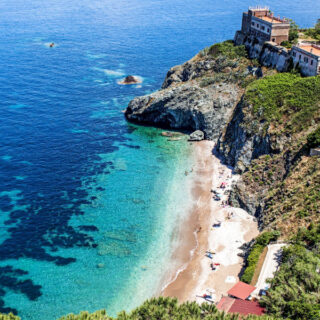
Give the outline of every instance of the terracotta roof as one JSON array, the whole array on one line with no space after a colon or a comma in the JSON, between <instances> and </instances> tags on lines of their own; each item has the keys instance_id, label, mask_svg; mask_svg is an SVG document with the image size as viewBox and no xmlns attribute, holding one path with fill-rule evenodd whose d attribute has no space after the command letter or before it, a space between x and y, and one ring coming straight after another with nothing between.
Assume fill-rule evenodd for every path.
<instances>
[{"instance_id":1,"label":"terracotta roof","mask_svg":"<svg viewBox=\"0 0 320 320\"><path fill-rule=\"evenodd\" d=\"M304 50L317 56L320 56L320 49L311 45L301 45L299 48Z\"/></svg>"},{"instance_id":2,"label":"terracotta roof","mask_svg":"<svg viewBox=\"0 0 320 320\"><path fill-rule=\"evenodd\" d=\"M273 23L285 23L282 21L280 21L274 18L272 18L268 16L264 16L259 18L261 19L268 22Z\"/></svg>"},{"instance_id":3,"label":"terracotta roof","mask_svg":"<svg viewBox=\"0 0 320 320\"><path fill-rule=\"evenodd\" d=\"M222 297L217 306L217 310L218 308L219 310L228 312L234 302L235 299L227 296L223 296L225 297Z\"/></svg>"},{"instance_id":4,"label":"terracotta roof","mask_svg":"<svg viewBox=\"0 0 320 320\"><path fill-rule=\"evenodd\" d=\"M252 292L256 289L254 286L252 286L240 281L235 285L228 291L228 294L237 298L243 299L244 300L249 297Z\"/></svg>"},{"instance_id":5,"label":"terracotta roof","mask_svg":"<svg viewBox=\"0 0 320 320\"><path fill-rule=\"evenodd\" d=\"M233 313L238 313L244 315L254 314L255 315L262 315L265 313L265 309L264 308L260 306L258 302L245 300L234 299L234 301L230 308L228 312Z\"/></svg>"},{"instance_id":6,"label":"terracotta roof","mask_svg":"<svg viewBox=\"0 0 320 320\"><path fill-rule=\"evenodd\" d=\"M231 313L238 313L242 315L247 315L251 314L258 315L262 315L265 313L265 309L258 304L260 303L257 302L245 300L236 299L229 297L223 297L220 301L217 306L217 309L223 311Z\"/></svg>"}]
</instances>

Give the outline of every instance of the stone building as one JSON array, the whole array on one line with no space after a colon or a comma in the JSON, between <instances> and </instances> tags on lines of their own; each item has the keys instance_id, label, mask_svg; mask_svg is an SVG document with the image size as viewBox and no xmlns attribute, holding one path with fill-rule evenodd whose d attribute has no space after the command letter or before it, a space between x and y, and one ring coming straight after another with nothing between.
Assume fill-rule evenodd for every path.
<instances>
[{"instance_id":1,"label":"stone building","mask_svg":"<svg viewBox=\"0 0 320 320\"><path fill-rule=\"evenodd\" d=\"M242 33L252 36L262 41L270 41L279 44L284 41L287 41L289 37L290 22L285 19L280 19L280 17L275 17L270 11L268 7L260 8L261 7L252 8L250 7L248 11L243 13L242 24Z\"/></svg>"},{"instance_id":2,"label":"stone building","mask_svg":"<svg viewBox=\"0 0 320 320\"><path fill-rule=\"evenodd\" d=\"M293 60L295 67L299 65L301 72L304 76L314 76L320 73L320 46L313 44L300 44L297 46L293 46L290 54Z\"/></svg>"}]
</instances>

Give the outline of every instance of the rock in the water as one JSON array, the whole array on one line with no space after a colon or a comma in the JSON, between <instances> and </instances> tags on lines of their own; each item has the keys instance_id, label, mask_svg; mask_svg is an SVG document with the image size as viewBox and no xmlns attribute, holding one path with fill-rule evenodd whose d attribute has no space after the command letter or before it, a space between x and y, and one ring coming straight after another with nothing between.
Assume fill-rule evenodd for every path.
<instances>
[{"instance_id":1,"label":"rock in the water","mask_svg":"<svg viewBox=\"0 0 320 320\"><path fill-rule=\"evenodd\" d=\"M161 133L162 136L169 137L173 137L173 132L171 132L165 131Z\"/></svg>"},{"instance_id":2,"label":"rock in the water","mask_svg":"<svg viewBox=\"0 0 320 320\"><path fill-rule=\"evenodd\" d=\"M98 269L102 269L105 268L105 264L103 263L98 263L97 266Z\"/></svg>"},{"instance_id":3,"label":"rock in the water","mask_svg":"<svg viewBox=\"0 0 320 320\"><path fill-rule=\"evenodd\" d=\"M122 80L118 83L121 84L134 84L141 83L141 82L138 77L137 77L130 75L128 76L127 76Z\"/></svg>"},{"instance_id":4,"label":"rock in the water","mask_svg":"<svg viewBox=\"0 0 320 320\"><path fill-rule=\"evenodd\" d=\"M201 130L197 130L192 133L190 135L188 140L191 141L200 141L204 139L204 134Z\"/></svg>"}]
</instances>

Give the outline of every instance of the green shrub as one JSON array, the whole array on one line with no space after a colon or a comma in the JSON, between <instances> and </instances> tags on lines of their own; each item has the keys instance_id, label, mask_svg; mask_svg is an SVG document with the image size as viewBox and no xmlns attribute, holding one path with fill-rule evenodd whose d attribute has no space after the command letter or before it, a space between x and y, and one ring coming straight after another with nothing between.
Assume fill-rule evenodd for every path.
<instances>
[{"instance_id":1,"label":"green shrub","mask_svg":"<svg viewBox=\"0 0 320 320\"><path fill-rule=\"evenodd\" d=\"M282 41L280 45L284 47L289 49L292 48L292 43L291 43L288 41L283 41L283 43Z\"/></svg>"},{"instance_id":2,"label":"green shrub","mask_svg":"<svg viewBox=\"0 0 320 320\"><path fill-rule=\"evenodd\" d=\"M275 276L271 281L271 287L268 291L268 295L262 298L261 303L267 308L267 312L277 317L282 317L286 319L315 320L320 319L320 275L318 271L320 263L319 253L309 250L302 244L292 246L283 249L282 262L280 269L276 272Z\"/></svg>"},{"instance_id":3,"label":"green shrub","mask_svg":"<svg viewBox=\"0 0 320 320\"><path fill-rule=\"evenodd\" d=\"M245 95L245 101L253 106L253 113L257 115L260 120L272 121L276 123L281 121L282 117L287 117L285 130L289 133L295 132L301 130L305 126L310 124L319 109L320 93L320 77L313 77L303 78L295 74L287 73L282 73L266 77L252 82L247 88Z\"/></svg>"},{"instance_id":4,"label":"green shrub","mask_svg":"<svg viewBox=\"0 0 320 320\"><path fill-rule=\"evenodd\" d=\"M260 256L264 249L264 246L257 244L255 244L251 250L249 255L247 259L247 266L244 272L241 277L241 281L248 283L250 283L252 279L255 272L256 266L259 260Z\"/></svg>"},{"instance_id":5,"label":"green shrub","mask_svg":"<svg viewBox=\"0 0 320 320\"><path fill-rule=\"evenodd\" d=\"M215 44L210 47L208 51L208 54L214 57L220 56L224 56L230 59L241 58L246 58L247 56L247 52L245 48L245 46L235 46L231 40Z\"/></svg>"},{"instance_id":6,"label":"green shrub","mask_svg":"<svg viewBox=\"0 0 320 320\"><path fill-rule=\"evenodd\" d=\"M272 241L273 241L277 240L280 235L281 234L277 231L273 231L269 232L265 232L260 235L256 238L255 243L252 248L246 262L246 268L243 273L241 277L241 281L248 283L250 283L252 279L256 269L257 264L262 253L265 247Z\"/></svg>"},{"instance_id":7,"label":"green shrub","mask_svg":"<svg viewBox=\"0 0 320 320\"><path fill-rule=\"evenodd\" d=\"M320 126L318 126L318 128L308 135L307 140L307 144L309 148L319 147L320 145Z\"/></svg>"},{"instance_id":8,"label":"green shrub","mask_svg":"<svg viewBox=\"0 0 320 320\"><path fill-rule=\"evenodd\" d=\"M258 245L267 246L270 242L275 241L279 238L280 234L280 232L278 231L271 231L269 232L265 232L260 235L256 238L256 242Z\"/></svg>"}]
</instances>

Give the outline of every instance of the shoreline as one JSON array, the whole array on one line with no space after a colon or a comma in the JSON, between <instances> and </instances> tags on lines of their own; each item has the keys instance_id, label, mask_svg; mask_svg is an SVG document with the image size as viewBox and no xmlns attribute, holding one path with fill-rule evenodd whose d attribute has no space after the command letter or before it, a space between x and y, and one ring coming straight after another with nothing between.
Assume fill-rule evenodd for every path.
<instances>
[{"instance_id":1,"label":"shoreline","mask_svg":"<svg viewBox=\"0 0 320 320\"><path fill-rule=\"evenodd\" d=\"M163 279L158 295L166 295L167 290L171 287L172 283L175 283L181 274L186 270L193 259L199 245L199 233L204 232L201 226L202 220L200 217L208 213L208 204L210 199L202 197L204 190L209 189L210 191L211 181L210 177L212 174L212 169L209 157L204 158L202 154L211 154L214 144L212 141L201 141L193 144L193 156L192 170L191 193L192 199L191 199L189 211L187 216L177 227L178 238L179 246L174 249L170 260L173 261L178 262L179 266L172 269L167 272ZM177 266L177 262L173 264ZM200 227L201 227L201 231L199 232Z\"/></svg>"},{"instance_id":2,"label":"shoreline","mask_svg":"<svg viewBox=\"0 0 320 320\"><path fill-rule=\"evenodd\" d=\"M239 248L242 244L249 241L260 233L254 218L240 208L222 207L220 202L227 200L227 195L221 195L221 201L214 201L211 190L224 191L218 188L222 182L226 182L226 191L230 188L233 181L237 179L237 175L232 175L231 169L221 164L219 159L212 152L214 145L213 141L204 141L194 143L194 158L192 190L193 204L187 219L183 221L179 227L179 246L172 255L172 260L180 262L180 267L170 271L170 277L163 281L160 294L164 296L177 297L180 302L190 301L205 302L202 296L209 291L214 291L212 302L217 303L238 280L238 275L242 267L243 259L236 255L241 252ZM214 252L212 259L206 257L206 250ZM213 272L210 266L211 262L219 264ZM221 221L221 227L213 229L212 225Z\"/></svg>"}]
</instances>

